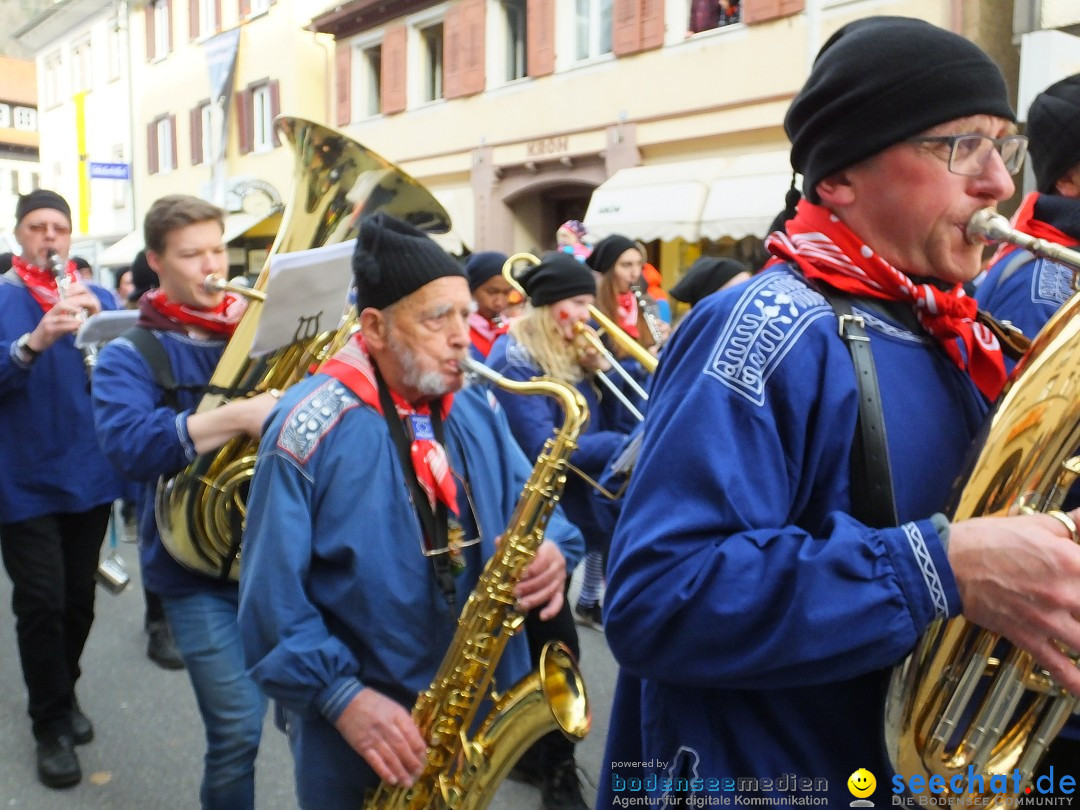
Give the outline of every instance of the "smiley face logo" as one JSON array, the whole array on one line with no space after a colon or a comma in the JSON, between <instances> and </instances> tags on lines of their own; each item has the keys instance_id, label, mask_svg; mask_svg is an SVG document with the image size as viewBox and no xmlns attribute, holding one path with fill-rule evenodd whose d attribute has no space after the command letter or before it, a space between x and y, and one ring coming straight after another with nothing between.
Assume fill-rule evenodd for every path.
<instances>
[{"instance_id":1,"label":"smiley face logo","mask_svg":"<svg viewBox=\"0 0 1080 810\"><path fill-rule=\"evenodd\" d=\"M864 768L861 768L851 774L847 782L848 788L850 793L857 798L865 798L871 795L874 791L876 787L876 778L871 772Z\"/></svg>"}]
</instances>

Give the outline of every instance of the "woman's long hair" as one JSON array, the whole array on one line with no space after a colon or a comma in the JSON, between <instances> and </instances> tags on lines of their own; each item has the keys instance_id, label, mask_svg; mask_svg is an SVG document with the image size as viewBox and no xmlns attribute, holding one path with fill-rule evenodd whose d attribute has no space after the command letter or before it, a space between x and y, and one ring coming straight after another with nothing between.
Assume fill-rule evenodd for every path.
<instances>
[{"instance_id":1,"label":"woman's long hair","mask_svg":"<svg viewBox=\"0 0 1080 810\"><path fill-rule=\"evenodd\" d=\"M546 305L530 308L523 316L512 323L508 334L526 349L545 375L570 384L575 385L583 380L586 375L577 358L577 352L573 345L567 343L551 311L551 307Z\"/></svg>"},{"instance_id":2,"label":"woman's long hair","mask_svg":"<svg viewBox=\"0 0 1080 810\"><path fill-rule=\"evenodd\" d=\"M607 317L621 326L621 320L619 316L615 286L614 271L610 270L603 274L598 284L596 299L596 307ZM635 341L645 348L649 348L654 344L646 322L643 307L639 306L637 319L638 335ZM629 355L616 344L606 341L616 357L621 359ZM652 299L647 294L643 297L647 303L651 303Z\"/></svg>"}]
</instances>

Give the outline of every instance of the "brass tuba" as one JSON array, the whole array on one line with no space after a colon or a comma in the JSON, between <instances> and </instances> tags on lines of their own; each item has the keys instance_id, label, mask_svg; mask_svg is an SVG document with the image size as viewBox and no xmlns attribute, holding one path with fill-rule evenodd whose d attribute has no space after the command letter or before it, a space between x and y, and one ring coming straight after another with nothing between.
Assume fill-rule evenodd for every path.
<instances>
[{"instance_id":1,"label":"brass tuba","mask_svg":"<svg viewBox=\"0 0 1080 810\"><path fill-rule=\"evenodd\" d=\"M568 460L589 417L583 396L571 386L548 378L535 378L525 383L510 380L469 358L462 363L466 370L515 393L553 396L563 408L564 424L546 444L526 484L504 535L501 547L486 565L459 618L455 636L430 686L419 695L411 714L429 747L424 771L410 788L383 783L364 801L366 810L476 810L486 808L504 777L529 746L546 733L558 728L571 739L583 739L591 726L591 716L584 683L570 650L560 642L549 642L543 649L539 668L503 694L492 689L493 672L510 637L521 629L525 617L516 609L513 590L543 540L544 529L565 485ZM482 701L491 699L490 711L474 734L472 729Z\"/></svg>"},{"instance_id":2,"label":"brass tuba","mask_svg":"<svg viewBox=\"0 0 1080 810\"><path fill-rule=\"evenodd\" d=\"M295 163L292 193L269 255L306 250L355 238L360 218L382 210L429 232L446 232L450 226L449 216L427 189L390 162L338 131L298 117L279 117L276 122L280 134L294 149ZM159 481L156 496L156 519L164 546L178 562L197 572L235 581L239 576L239 544L245 516L246 487L252 476L258 442L239 435L215 451L201 455L176 476ZM231 400L273 389L286 389L342 342L354 326L352 317L299 335L293 345L256 359L250 356L269 273L269 257L252 289L228 288L249 298L248 307L222 355L196 411L205 412Z\"/></svg>"},{"instance_id":3,"label":"brass tuba","mask_svg":"<svg viewBox=\"0 0 1080 810\"><path fill-rule=\"evenodd\" d=\"M945 790L941 797L957 803L980 796L994 807L1025 791L1046 748L1078 705L1078 699L1065 693L1029 655L960 617L934 622L902 664L893 670L885 708L886 743L894 771L905 776L940 777ZM1080 295L1076 294L1080 254L1015 231L1005 218L988 209L975 213L968 225L968 241L1007 241L1074 267L1074 293L1035 337L984 425L979 452L954 499L953 521L985 515L1058 510L1080 471L1080 392Z\"/></svg>"}]
</instances>

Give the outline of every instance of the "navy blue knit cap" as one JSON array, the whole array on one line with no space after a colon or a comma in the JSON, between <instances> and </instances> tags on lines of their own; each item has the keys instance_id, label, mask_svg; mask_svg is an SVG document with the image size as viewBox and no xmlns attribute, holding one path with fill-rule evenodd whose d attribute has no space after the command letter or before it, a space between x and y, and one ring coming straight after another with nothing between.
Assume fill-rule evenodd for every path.
<instances>
[{"instance_id":1,"label":"navy blue knit cap","mask_svg":"<svg viewBox=\"0 0 1080 810\"><path fill-rule=\"evenodd\" d=\"M534 307L544 306L581 295L596 295L596 281L593 272L568 254L561 252L549 252L542 257L541 262L519 276L519 280Z\"/></svg>"},{"instance_id":2,"label":"navy blue knit cap","mask_svg":"<svg viewBox=\"0 0 1080 810\"><path fill-rule=\"evenodd\" d=\"M491 278L501 274L503 266L509 257L505 254L497 251L484 251L471 254L466 260L464 267L469 280L470 291L474 291L481 286Z\"/></svg>"},{"instance_id":3,"label":"navy blue knit cap","mask_svg":"<svg viewBox=\"0 0 1080 810\"><path fill-rule=\"evenodd\" d=\"M1053 193L1056 182L1070 168L1080 162L1080 74L1075 74L1053 84L1037 96L1031 105L1028 114L1026 132L1029 138L1029 149L1039 192Z\"/></svg>"},{"instance_id":4,"label":"navy blue knit cap","mask_svg":"<svg viewBox=\"0 0 1080 810\"><path fill-rule=\"evenodd\" d=\"M991 58L970 40L921 20L901 17L881 16L855 20L836 31L821 48L807 81L793 101L783 123L792 144L791 166L803 176L803 193L811 202L819 202L815 188L823 178L872 156L901 141L949 120L985 113L1015 122L1003 75Z\"/></svg>"}]
</instances>

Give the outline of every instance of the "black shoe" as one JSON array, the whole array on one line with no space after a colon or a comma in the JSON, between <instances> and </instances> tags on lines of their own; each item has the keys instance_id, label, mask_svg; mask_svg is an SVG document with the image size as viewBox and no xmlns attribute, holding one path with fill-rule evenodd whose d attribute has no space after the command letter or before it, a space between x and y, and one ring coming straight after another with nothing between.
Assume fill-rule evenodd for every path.
<instances>
[{"instance_id":1,"label":"black shoe","mask_svg":"<svg viewBox=\"0 0 1080 810\"><path fill-rule=\"evenodd\" d=\"M71 736L64 734L37 742L37 767L39 780L46 786L52 788L62 788L74 786L81 781L81 769L74 748L74 743Z\"/></svg>"},{"instance_id":2,"label":"black shoe","mask_svg":"<svg viewBox=\"0 0 1080 810\"><path fill-rule=\"evenodd\" d=\"M82 745L90 743L94 738L94 730L91 722L88 717L84 714L76 701L74 701L70 717L72 733L72 738L75 745Z\"/></svg>"},{"instance_id":3,"label":"black shoe","mask_svg":"<svg viewBox=\"0 0 1080 810\"><path fill-rule=\"evenodd\" d=\"M600 604L584 605L579 601L574 610L574 618L577 623L603 632L602 609Z\"/></svg>"},{"instance_id":4,"label":"black shoe","mask_svg":"<svg viewBox=\"0 0 1080 810\"><path fill-rule=\"evenodd\" d=\"M589 810L582 795L580 781L575 761L571 759L555 764L544 776L540 787L543 810Z\"/></svg>"},{"instance_id":5,"label":"black shoe","mask_svg":"<svg viewBox=\"0 0 1080 810\"><path fill-rule=\"evenodd\" d=\"M147 630L149 637L147 651L147 656L163 669L172 670L184 669L184 663L176 647L170 630L166 621L148 623Z\"/></svg>"}]
</instances>

